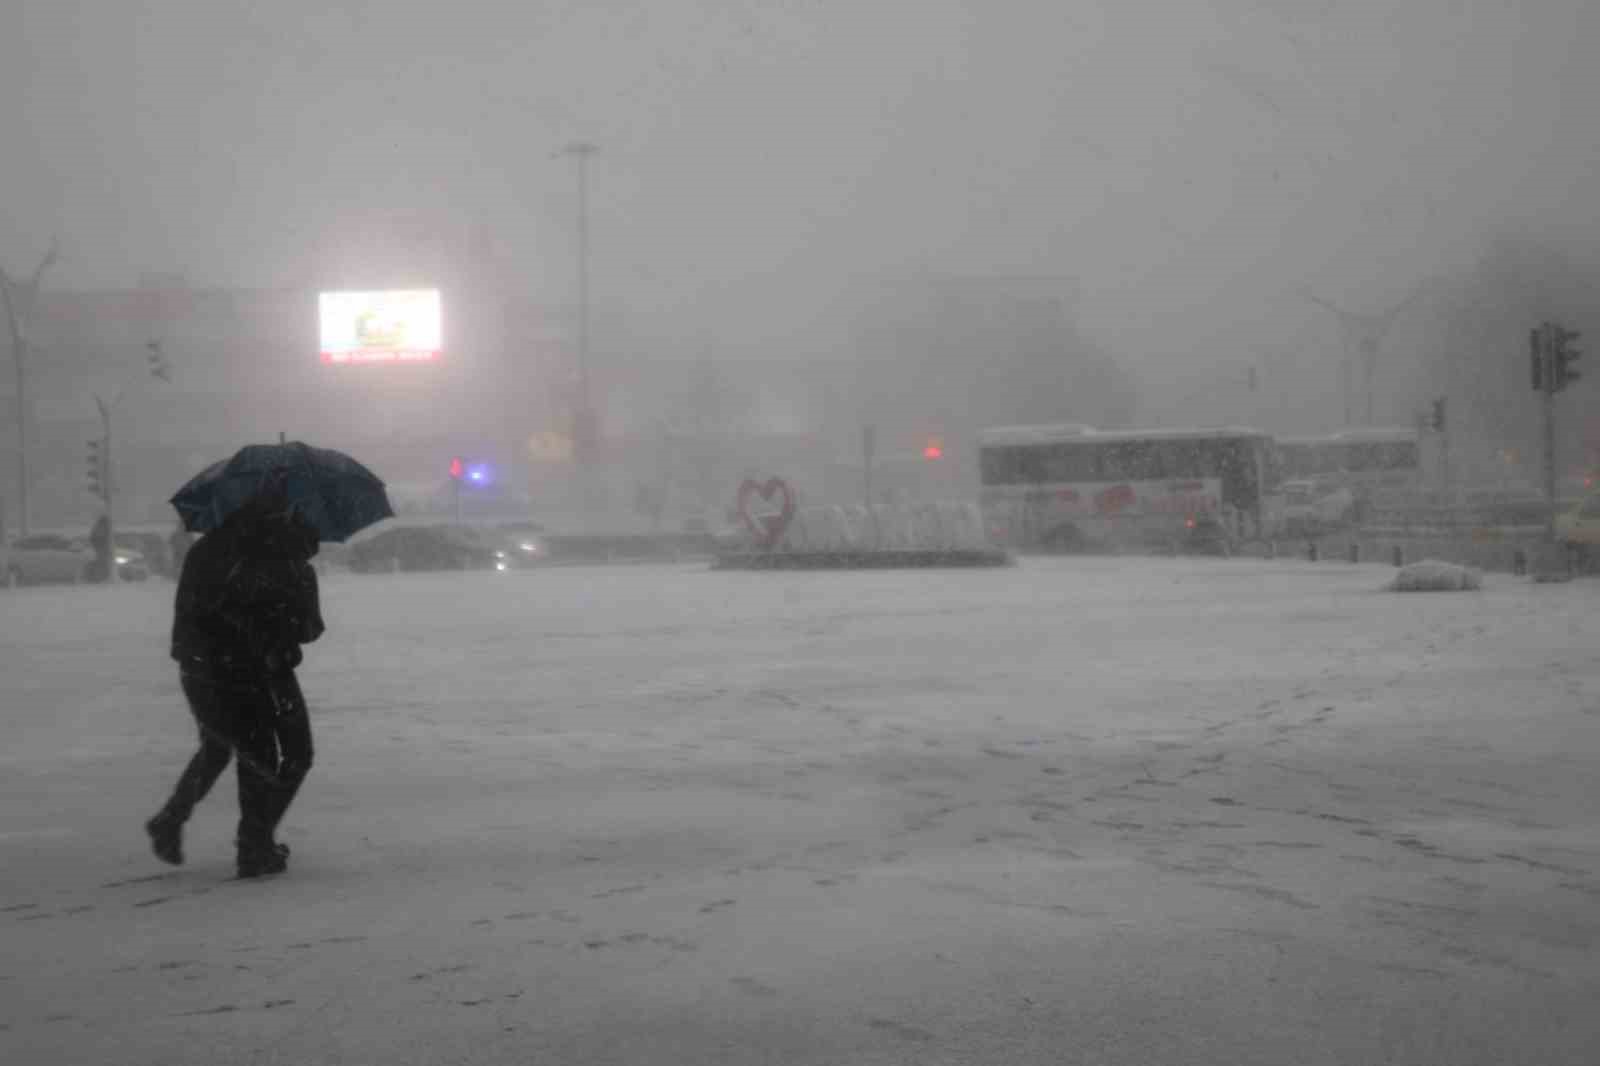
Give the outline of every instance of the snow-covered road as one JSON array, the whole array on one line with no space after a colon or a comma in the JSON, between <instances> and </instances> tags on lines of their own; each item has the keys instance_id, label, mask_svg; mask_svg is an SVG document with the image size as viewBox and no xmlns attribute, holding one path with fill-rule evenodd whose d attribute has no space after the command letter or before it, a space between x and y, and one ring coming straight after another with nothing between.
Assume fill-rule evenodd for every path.
<instances>
[{"instance_id":1,"label":"snow-covered road","mask_svg":"<svg viewBox=\"0 0 1600 1066\"><path fill-rule=\"evenodd\" d=\"M1378 591L1389 570L1327 563L1085 559L1029 561L1013 570L758 574L675 567L329 578L323 588L329 632L301 671L316 723L318 762L282 834L295 853L286 877L231 882L232 771L189 827L189 865L172 871L148 855L140 828L191 753L193 730L165 652L171 585L0 591L0 1062L154 1064L723 1063L1470 1064L1592 1064L1600 1053L1600 783L1600 582L1542 586L1491 574L1483 592L1401 595Z\"/></svg>"}]
</instances>

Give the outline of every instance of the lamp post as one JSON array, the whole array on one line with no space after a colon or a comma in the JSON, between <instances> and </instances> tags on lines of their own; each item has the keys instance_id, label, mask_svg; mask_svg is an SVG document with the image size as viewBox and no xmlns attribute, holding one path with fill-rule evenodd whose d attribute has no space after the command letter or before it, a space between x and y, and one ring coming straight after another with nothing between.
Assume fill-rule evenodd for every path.
<instances>
[{"instance_id":1,"label":"lamp post","mask_svg":"<svg viewBox=\"0 0 1600 1066\"><path fill-rule=\"evenodd\" d=\"M558 157L567 156L576 160L578 203L578 396L574 418L574 455L580 466L586 466L592 461L597 444L597 426L592 404L590 373L589 223L588 218L588 163L599 147L587 142L573 142L557 153Z\"/></svg>"},{"instance_id":2,"label":"lamp post","mask_svg":"<svg viewBox=\"0 0 1600 1066\"><path fill-rule=\"evenodd\" d=\"M103 502L108 550L107 571L104 580L111 584L118 580L115 539L114 501L116 486L113 464L113 416L118 405L126 394L128 386L123 384L108 401L97 393L94 397L101 419L101 435L98 442L91 442L91 487ZM151 341L146 344L149 376L168 384L172 384L171 369L160 341Z\"/></svg>"},{"instance_id":3,"label":"lamp post","mask_svg":"<svg viewBox=\"0 0 1600 1066\"><path fill-rule=\"evenodd\" d=\"M1345 349L1345 359L1341 366L1341 387L1344 403L1344 425L1354 425L1355 392L1353 357L1358 352L1361 358L1360 388L1364 401L1364 424L1371 425L1374 417L1374 393L1378 360L1382 343L1398 316L1421 295L1420 285L1403 299L1378 313L1364 314L1348 311L1307 291L1303 293L1306 299L1332 313L1338 320Z\"/></svg>"},{"instance_id":4,"label":"lamp post","mask_svg":"<svg viewBox=\"0 0 1600 1066\"><path fill-rule=\"evenodd\" d=\"M20 535L26 536L30 531L28 443L29 439L29 403L27 393L27 371L29 351L28 326L35 307L43 276L58 257L59 245L53 240L50 248L26 280L18 279L0 268L0 303L5 313L10 334L15 368L18 496Z\"/></svg>"}]
</instances>

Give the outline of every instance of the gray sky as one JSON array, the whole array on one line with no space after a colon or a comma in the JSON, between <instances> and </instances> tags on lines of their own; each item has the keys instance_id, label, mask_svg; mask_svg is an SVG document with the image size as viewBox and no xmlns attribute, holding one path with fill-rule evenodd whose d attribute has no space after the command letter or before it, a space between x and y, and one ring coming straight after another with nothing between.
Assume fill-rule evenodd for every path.
<instances>
[{"instance_id":1,"label":"gray sky","mask_svg":"<svg viewBox=\"0 0 1600 1066\"><path fill-rule=\"evenodd\" d=\"M1082 324L1121 352L1161 364L1307 332L1334 351L1337 333L1293 294L1301 283L1348 305L1382 305L1413 281L1469 260L1489 230L1505 225L1588 226L1600 217L1600 4L1590 0L744 0L341 2L334 0L8 0L0 17L1 260L21 268L60 232L66 253L56 280L67 285L126 284L142 271L181 271L194 280L291 285L315 268L315 254L362 210L414 209L484 218L539 296L558 302L571 296L574 198L571 165L550 155L575 137L604 147L592 170L596 297L656 317L663 329L799 347L820 341L834 298L861 279L921 272L1062 274L1074 278Z\"/></svg>"}]
</instances>

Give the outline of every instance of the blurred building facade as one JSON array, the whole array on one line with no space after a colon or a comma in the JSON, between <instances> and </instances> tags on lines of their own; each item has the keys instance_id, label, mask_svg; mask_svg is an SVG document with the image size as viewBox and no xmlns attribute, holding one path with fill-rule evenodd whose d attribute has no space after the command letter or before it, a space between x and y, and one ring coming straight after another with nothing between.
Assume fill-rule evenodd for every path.
<instances>
[{"instance_id":1,"label":"blurred building facade","mask_svg":"<svg viewBox=\"0 0 1600 1066\"><path fill-rule=\"evenodd\" d=\"M317 314L319 289L224 289L191 287L175 279L148 279L139 287L118 291L46 291L32 322L30 479L33 525L42 528L85 525L100 504L86 492L87 442L102 432L95 398L112 401L117 518L131 524L169 521L165 500L186 477L245 443L297 439L347 450L372 466L404 496L446 480L449 456L466 454L503 470L502 485L523 482L529 429L550 421L550 398L540 376L555 359L543 337L511 334L510 322L524 328L531 315L514 316L496 294L440 282L446 311L446 352L437 363L331 367L320 362ZM16 499L14 433L3 444L4 495ZM171 376L165 383L150 374L150 345L157 345Z\"/></svg>"}]
</instances>

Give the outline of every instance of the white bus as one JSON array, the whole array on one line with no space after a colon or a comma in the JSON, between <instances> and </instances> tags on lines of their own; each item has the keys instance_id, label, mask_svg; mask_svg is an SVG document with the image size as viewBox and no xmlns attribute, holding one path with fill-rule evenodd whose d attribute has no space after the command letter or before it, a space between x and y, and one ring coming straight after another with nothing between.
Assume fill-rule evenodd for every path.
<instances>
[{"instance_id":1,"label":"white bus","mask_svg":"<svg viewBox=\"0 0 1600 1066\"><path fill-rule=\"evenodd\" d=\"M1292 535L1345 527L1362 522L1373 505L1385 499L1392 501L1421 487L1421 451L1419 430L1405 427L1370 427L1345 430L1323 436L1279 438L1278 448L1285 479L1285 532Z\"/></svg>"},{"instance_id":2,"label":"white bus","mask_svg":"<svg viewBox=\"0 0 1600 1066\"><path fill-rule=\"evenodd\" d=\"M1420 445L1418 429L1403 427L1369 427L1346 430L1324 436L1279 438L1278 443L1285 479L1330 482L1354 489L1359 487L1404 489L1415 487L1420 476Z\"/></svg>"},{"instance_id":3,"label":"white bus","mask_svg":"<svg viewBox=\"0 0 1600 1066\"><path fill-rule=\"evenodd\" d=\"M1169 547L1211 532L1230 542L1266 536L1278 522L1276 446L1270 434L1249 428L1100 431L1082 424L990 428L980 435L981 502L993 537L1019 549L1113 546Z\"/></svg>"}]
</instances>

